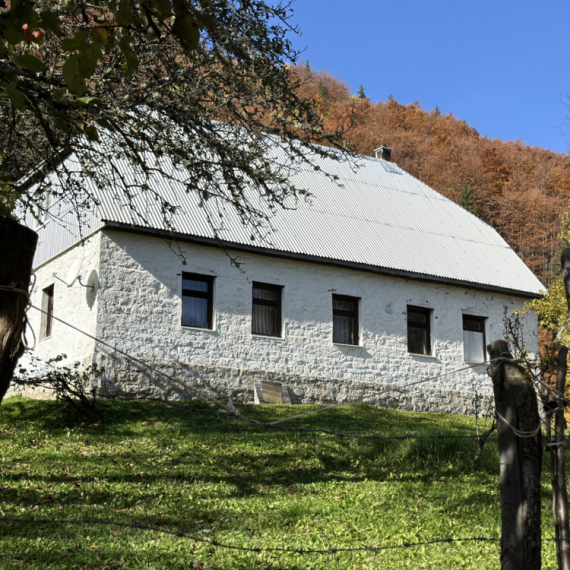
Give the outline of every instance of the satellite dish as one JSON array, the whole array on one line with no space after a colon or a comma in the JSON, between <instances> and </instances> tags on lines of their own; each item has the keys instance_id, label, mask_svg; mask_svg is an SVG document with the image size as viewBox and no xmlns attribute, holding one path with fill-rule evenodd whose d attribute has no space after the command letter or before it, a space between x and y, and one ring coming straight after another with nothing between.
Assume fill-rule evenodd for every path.
<instances>
[{"instance_id":1,"label":"satellite dish","mask_svg":"<svg viewBox=\"0 0 570 570\"><path fill-rule=\"evenodd\" d=\"M99 287L98 275L96 270L92 270L91 274L89 275L86 287L86 297L87 303L90 309L92 308L95 302L97 294Z\"/></svg>"},{"instance_id":2,"label":"satellite dish","mask_svg":"<svg viewBox=\"0 0 570 570\"><path fill-rule=\"evenodd\" d=\"M65 281L68 287L72 286L79 274L84 260L85 255L82 250L80 254L72 264L67 272Z\"/></svg>"}]
</instances>

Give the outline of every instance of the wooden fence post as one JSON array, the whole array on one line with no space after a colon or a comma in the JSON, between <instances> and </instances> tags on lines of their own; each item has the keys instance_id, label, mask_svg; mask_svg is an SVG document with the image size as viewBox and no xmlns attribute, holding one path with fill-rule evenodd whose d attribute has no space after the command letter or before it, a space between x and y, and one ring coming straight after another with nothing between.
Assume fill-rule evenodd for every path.
<instances>
[{"instance_id":1,"label":"wooden fence post","mask_svg":"<svg viewBox=\"0 0 570 570\"><path fill-rule=\"evenodd\" d=\"M525 372L514 363L505 340L496 340L487 347L492 360L490 373L492 377L497 418L497 427L500 462L500 483L502 526L501 549L501 570L541 570L541 524L540 479L542 459L542 439L536 394L531 380Z\"/></svg>"},{"instance_id":2,"label":"wooden fence post","mask_svg":"<svg viewBox=\"0 0 570 570\"><path fill-rule=\"evenodd\" d=\"M568 499L566 483L564 438L564 430L566 426L564 415L564 397L559 394L564 394L566 381L568 348L563 346L559 348L557 359L557 390L555 420L555 436L554 440L556 457L555 470L556 485L555 489L556 513L556 521L558 528L558 537L557 549L559 570L570 570L570 538L568 514Z\"/></svg>"},{"instance_id":3,"label":"wooden fence post","mask_svg":"<svg viewBox=\"0 0 570 570\"><path fill-rule=\"evenodd\" d=\"M557 387L555 421L555 439L557 461L556 462L556 487L555 491L556 509L556 521L559 531L557 552L560 570L570 570L570 536L568 510L568 499L566 483L565 464L564 431L566 427L564 412L566 401L564 396L566 384L568 348L562 347L558 351L557 364ZM561 258L561 275L563 280L568 309L568 322L570 322L570 248L564 248Z\"/></svg>"}]
</instances>

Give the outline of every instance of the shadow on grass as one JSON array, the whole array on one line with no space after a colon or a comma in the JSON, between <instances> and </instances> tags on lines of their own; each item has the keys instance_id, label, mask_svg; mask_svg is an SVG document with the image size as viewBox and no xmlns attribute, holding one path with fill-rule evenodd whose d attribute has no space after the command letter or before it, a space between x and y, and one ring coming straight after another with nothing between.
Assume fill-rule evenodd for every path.
<instances>
[{"instance_id":1,"label":"shadow on grass","mask_svg":"<svg viewBox=\"0 0 570 570\"><path fill-rule=\"evenodd\" d=\"M114 429L142 421L172 421L186 424L188 428L203 427L204 420L209 418L208 429L223 428L221 420L234 421L223 414L216 413L220 408L213 404L196 401L180 401L172 402L99 400L94 410L83 414L63 403L52 401L32 401L17 397L6 399L0 408L0 423L13 424L24 424L32 422L45 429L69 428L99 426ZM356 433L368 433L383 430L393 435L402 435L402 428L412 428L415 433L451 430L455 433L472 433L472 420L446 414L405 412L373 407L366 404L352 404L282 424L282 427L295 427L318 428ZM237 405L247 417L263 422L268 422L319 409L316 405L293 406L277 405L256 406L249 404ZM410 416L409 424L402 426L402 419Z\"/></svg>"},{"instance_id":2,"label":"shadow on grass","mask_svg":"<svg viewBox=\"0 0 570 570\"><path fill-rule=\"evenodd\" d=\"M111 452L91 462L82 461L82 466L91 463L90 474L112 480L115 469L113 464L128 459L134 462L134 472L143 470L150 479L160 479L224 481L235 487L237 493L255 493L260 485L286 485L319 481L340 480L383 479L385 470L393 471L397 466L401 476L408 480L417 480L424 477L428 466L430 478L453 468L459 472L472 469L477 447L476 441L463 439L373 440L344 438L312 433L299 433L265 428L216 413L214 406L196 401L190 404L176 403L173 408L164 403L135 401L125 402L101 401L95 415L82 418L63 404L51 401L28 401L17 397L6 401L0 409L0 425L20 433L34 425L56 438L72 433L76 439L107 445L151 434L155 443L167 446L179 442L181 451L168 460L173 468L198 465L215 454L215 465L209 467L207 476L204 469L180 468L174 473L152 475L157 458L140 451L118 455ZM410 414L358 404L340 408L282 425L356 434L372 434L384 436L456 434L465 435L474 433L472 419L441 414ZM244 405L239 408L247 415L263 423L318 408L314 406L258 406ZM126 481L139 482L141 477L123 469L118 476ZM484 454L476 470L490 468L486 456L496 459L492 451ZM73 475L43 481L60 482L77 480ZM297 455L301 446L306 461L300 461ZM494 441L489 440L485 447L495 449ZM201 452L198 444L207 444L207 448ZM195 448L187 448L191 440Z\"/></svg>"}]
</instances>

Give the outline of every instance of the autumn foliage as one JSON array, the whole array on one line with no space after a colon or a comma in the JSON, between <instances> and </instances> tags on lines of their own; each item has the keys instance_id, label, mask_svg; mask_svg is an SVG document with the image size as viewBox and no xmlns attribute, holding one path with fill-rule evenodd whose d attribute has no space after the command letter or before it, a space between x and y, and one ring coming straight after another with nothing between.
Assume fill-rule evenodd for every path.
<instances>
[{"instance_id":1,"label":"autumn foliage","mask_svg":"<svg viewBox=\"0 0 570 570\"><path fill-rule=\"evenodd\" d=\"M325 72L315 72L306 65L295 67L295 73L301 80L300 94L315 100L330 132L349 129L345 135L353 150L363 155L373 155L374 149L384 144L393 148L392 159L400 166L447 197L476 212L479 217L494 227L546 286L554 276L558 263L560 221L570 198L570 164L567 156L517 141L504 141L480 136L477 130L451 114L443 115L438 110L426 111L417 103L403 105L391 98L385 102L373 103L365 97L352 95L347 85ZM463 201L469 196L470 207Z\"/></svg>"}]
</instances>

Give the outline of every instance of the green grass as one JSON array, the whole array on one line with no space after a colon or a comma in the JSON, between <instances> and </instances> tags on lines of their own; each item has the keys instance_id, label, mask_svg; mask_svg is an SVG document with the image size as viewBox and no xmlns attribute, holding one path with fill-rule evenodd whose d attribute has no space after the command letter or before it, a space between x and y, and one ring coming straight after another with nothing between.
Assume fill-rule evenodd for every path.
<instances>
[{"instance_id":1,"label":"green grass","mask_svg":"<svg viewBox=\"0 0 570 570\"><path fill-rule=\"evenodd\" d=\"M95 519L159 527L229 544L257 548L282 547L308 549L398 545L447 537L500 536L497 439L489 439L478 466L472 466L478 444L470 440L371 441L268 430L225 416L146 402L100 402L98 415L83 423L58 403L11 398L0 406L0 517L39 519ZM290 569L367 568L399 569L498 568L500 547L496 542L453 543L371 552L302 555L265 552L257 553L234 551L159 532L113 526L15 523L0 523L0 567L33 569L172 568ZM454 433L473 434L474 419L457 416L409 413L352 405L292 422L291 426L385 435ZM308 406L239 406L247 416L266 421L313 408ZM548 476L545 472L543 490L543 537L552 537ZM556 568L553 542L543 542L543 568ZM192 403L211 411L211 405Z\"/></svg>"}]
</instances>

